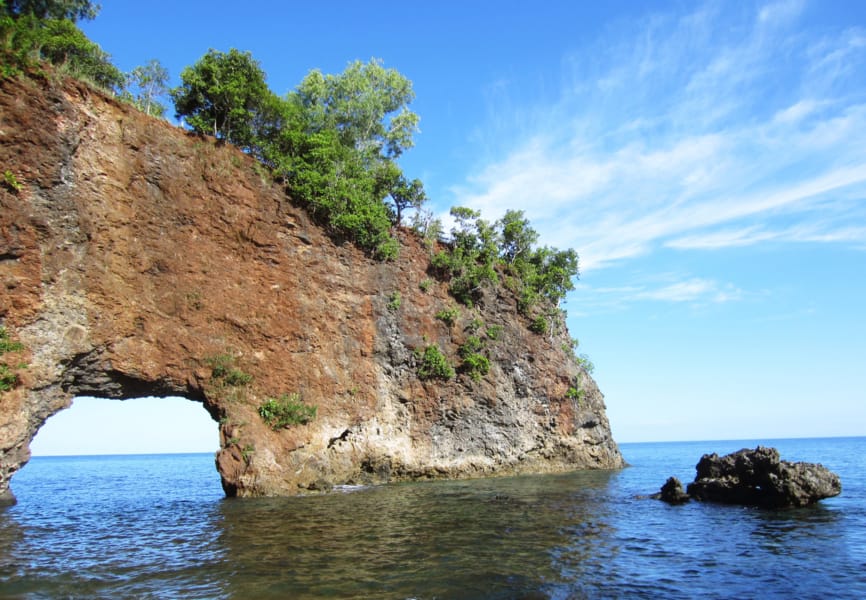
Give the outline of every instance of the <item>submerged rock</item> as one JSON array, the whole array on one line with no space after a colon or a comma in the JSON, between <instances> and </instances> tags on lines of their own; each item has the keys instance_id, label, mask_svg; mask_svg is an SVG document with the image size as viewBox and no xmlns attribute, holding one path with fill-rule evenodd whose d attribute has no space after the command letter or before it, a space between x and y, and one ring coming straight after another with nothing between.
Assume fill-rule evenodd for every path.
<instances>
[{"instance_id":1,"label":"submerged rock","mask_svg":"<svg viewBox=\"0 0 866 600\"><path fill-rule=\"evenodd\" d=\"M688 496L696 500L772 508L799 507L810 505L824 498L835 496L841 493L840 477L820 464L782 461L777 449L759 446L755 450L745 449L720 457L716 453L704 455L696 466L696 479L687 486Z\"/></svg>"}]
</instances>

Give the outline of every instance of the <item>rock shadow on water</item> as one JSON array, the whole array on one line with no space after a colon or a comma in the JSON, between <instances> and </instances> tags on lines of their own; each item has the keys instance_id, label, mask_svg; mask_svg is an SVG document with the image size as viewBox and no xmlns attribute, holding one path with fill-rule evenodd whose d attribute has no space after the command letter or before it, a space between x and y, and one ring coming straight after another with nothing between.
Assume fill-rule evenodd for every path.
<instances>
[{"instance_id":1,"label":"rock shadow on water","mask_svg":"<svg viewBox=\"0 0 866 600\"><path fill-rule=\"evenodd\" d=\"M557 549L588 552L596 537L609 535L596 510L607 489L611 472L596 472L468 480L405 483L366 487L350 493L308 497L229 500L222 502L222 531L219 542L233 559L234 578L229 587L232 596L267 598L384 597L511 598L550 597L544 590L553 583L565 584L561 561L578 570L586 561L572 561L570 555L551 560Z\"/></svg>"}]
</instances>

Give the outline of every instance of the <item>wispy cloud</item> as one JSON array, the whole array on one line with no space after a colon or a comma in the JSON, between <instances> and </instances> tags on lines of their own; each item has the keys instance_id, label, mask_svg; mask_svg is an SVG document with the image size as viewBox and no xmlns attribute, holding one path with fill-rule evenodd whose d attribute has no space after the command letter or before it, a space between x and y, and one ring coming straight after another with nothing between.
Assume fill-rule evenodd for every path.
<instances>
[{"instance_id":1,"label":"wispy cloud","mask_svg":"<svg viewBox=\"0 0 866 600\"><path fill-rule=\"evenodd\" d=\"M601 287L588 286L582 283L578 284L579 294L579 301L568 307L569 313L578 316L603 312L618 312L637 302L646 302L673 303L695 307L734 302L744 299L750 294L732 284L705 278L691 277L684 277L674 274L667 274L643 280L629 286Z\"/></svg>"},{"instance_id":2,"label":"wispy cloud","mask_svg":"<svg viewBox=\"0 0 866 600\"><path fill-rule=\"evenodd\" d=\"M481 209L492 220L509 208L522 208L550 244L578 249L584 273L661 249L708 250L764 243L845 243L855 247L866 247L866 228L851 225L866 222L866 34L859 29L813 31L801 17L803 1L782 1L744 9L740 3L706 4L686 14L659 15L640 20L641 25L622 24L591 48L579 48L567 63L561 97L555 106L513 107L510 122L529 123L513 137L504 136L501 128L492 134L503 151L476 171L476 175L454 191L456 203ZM664 289L643 292L644 297L673 300L712 296L706 280L688 280Z\"/></svg>"},{"instance_id":3,"label":"wispy cloud","mask_svg":"<svg viewBox=\"0 0 866 600\"><path fill-rule=\"evenodd\" d=\"M690 303L703 302L722 303L738 299L743 295L742 291L731 285L722 286L714 281L697 278L687 280L651 290L645 290L638 293L636 298L673 302L685 302Z\"/></svg>"}]
</instances>

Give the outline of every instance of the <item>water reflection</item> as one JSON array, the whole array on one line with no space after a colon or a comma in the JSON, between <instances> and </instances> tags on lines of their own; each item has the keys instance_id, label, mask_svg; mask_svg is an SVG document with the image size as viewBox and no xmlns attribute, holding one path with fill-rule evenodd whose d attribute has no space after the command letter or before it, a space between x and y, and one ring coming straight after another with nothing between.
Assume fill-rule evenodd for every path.
<instances>
[{"instance_id":1,"label":"water reflection","mask_svg":"<svg viewBox=\"0 0 866 600\"><path fill-rule=\"evenodd\" d=\"M606 489L609 473L593 473L387 486L343 494L309 498L226 501L222 505L224 527L220 542L239 576L232 578L231 595L238 597L303 598L346 597L483 598L549 597L557 585L584 577L582 566L597 538L609 536L609 526L600 519L596 497Z\"/></svg>"},{"instance_id":2,"label":"water reflection","mask_svg":"<svg viewBox=\"0 0 866 600\"><path fill-rule=\"evenodd\" d=\"M629 458L636 466L622 471L386 486L340 495L285 499L225 500L210 457L112 457L36 459L16 477L19 504L0 510L0 597L31 598L408 598L633 598L807 597L866 598L866 507L866 468L839 469L847 488L843 495L806 511L770 511L694 503L676 507L639 497L657 489L671 471L671 464L684 461L676 445L652 445ZM864 456L862 442L854 441L844 456Z\"/></svg>"}]
</instances>

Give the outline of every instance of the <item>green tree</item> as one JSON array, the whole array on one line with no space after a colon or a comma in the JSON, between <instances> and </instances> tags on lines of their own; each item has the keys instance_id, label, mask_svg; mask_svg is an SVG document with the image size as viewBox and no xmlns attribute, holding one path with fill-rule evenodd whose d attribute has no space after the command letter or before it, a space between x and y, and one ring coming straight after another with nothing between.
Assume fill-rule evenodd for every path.
<instances>
[{"instance_id":1,"label":"green tree","mask_svg":"<svg viewBox=\"0 0 866 600\"><path fill-rule=\"evenodd\" d=\"M385 69L380 60L373 59L367 63L357 61L350 63L344 72L338 75L324 75L318 70L311 71L298 87L297 94L305 110L311 132L327 129L337 130L344 145L355 148L368 160L395 159L414 144L412 137L417 129L419 117L407 108L414 98L411 81L394 69Z\"/></svg>"},{"instance_id":2,"label":"green tree","mask_svg":"<svg viewBox=\"0 0 866 600\"><path fill-rule=\"evenodd\" d=\"M152 59L144 65L135 67L127 76L125 93L134 105L147 114L159 117L164 115L166 107L158 100L168 92L167 84L169 77L167 69L156 59Z\"/></svg>"},{"instance_id":3,"label":"green tree","mask_svg":"<svg viewBox=\"0 0 866 600\"><path fill-rule=\"evenodd\" d=\"M502 218L497 221L497 226L501 232L501 256L506 263L512 264L516 261L525 258L530 252L533 246L538 240L538 233L530 227L529 221L525 217L523 211L508 210Z\"/></svg>"},{"instance_id":4,"label":"green tree","mask_svg":"<svg viewBox=\"0 0 866 600\"><path fill-rule=\"evenodd\" d=\"M325 75L316 69L309 73L295 91L282 98L274 98L261 112L256 127L258 134L257 145L250 150L287 180L293 196L305 204L319 221L325 223L337 237L348 238L375 256L389 258L396 255L397 245L390 232L391 226L409 205L423 202L423 187L418 183L406 181L395 159L411 145L418 118L406 108L413 97L410 81L392 69L385 69L378 60L367 63L353 62L339 75ZM385 201L390 195L394 202L393 207Z\"/></svg>"},{"instance_id":5,"label":"green tree","mask_svg":"<svg viewBox=\"0 0 866 600\"><path fill-rule=\"evenodd\" d=\"M408 181L404 176L400 175L390 189L390 195L394 206L395 218L395 225L400 226L401 224L403 211L407 209L413 209L417 211L421 209L427 199L422 183L418 178Z\"/></svg>"},{"instance_id":6,"label":"green tree","mask_svg":"<svg viewBox=\"0 0 866 600\"><path fill-rule=\"evenodd\" d=\"M170 91L178 118L183 117L188 125L197 133L208 133L245 149L250 149L257 145L258 132L254 129L261 112L270 104L272 94L265 83L265 74L249 52L241 52L233 48L227 54L211 49L193 66L185 68L181 74L182 85Z\"/></svg>"},{"instance_id":7,"label":"green tree","mask_svg":"<svg viewBox=\"0 0 866 600\"><path fill-rule=\"evenodd\" d=\"M0 19L0 38L4 55L3 74L11 74L15 71L13 64L20 68L35 66L40 61L46 61L73 76L90 81L96 85L113 91L123 85L124 75L111 63L109 55L87 37L70 19L54 18L43 19L28 12L17 16L3 15Z\"/></svg>"},{"instance_id":8,"label":"green tree","mask_svg":"<svg viewBox=\"0 0 866 600\"><path fill-rule=\"evenodd\" d=\"M15 16L31 15L39 19L67 19L74 22L80 19L87 20L95 18L100 7L89 0L6 0L0 3L0 14L7 14Z\"/></svg>"},{"instance_id":9,"label":"green tree","mask_svg":"<svg viewBox=\"0 0 866 600\"><path fill-rule=\"evenodd\" d=\"M535 250L530 258L530 262L534 268L533 274L529 281L533 288L556 306L563 300L567 292L575 289L573 280L579 276L579 259L575 250L569 249L563 251L545 246Z\"/></svg>"}]
</instances>

